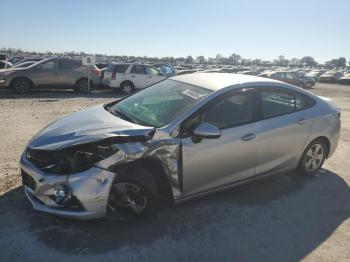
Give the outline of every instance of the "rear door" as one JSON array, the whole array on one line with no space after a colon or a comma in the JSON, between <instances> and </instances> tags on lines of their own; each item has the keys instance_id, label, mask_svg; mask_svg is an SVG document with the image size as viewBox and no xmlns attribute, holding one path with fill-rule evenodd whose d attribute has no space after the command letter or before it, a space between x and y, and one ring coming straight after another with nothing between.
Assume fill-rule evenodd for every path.
<instances>
[{"instance_id":1,"label":"rear door","mask_svg":"<svg viewBox=\"0 0 350 262\"><path fill-rule=\"evenodd\" d=\"M105 72L104 71L103 84L104 84L110 87L117 88L118 88L123 81L127 79L127 75L126 73L130 65L128 64L109 64Z\"/></svg>"},{"instance_id":2,"label":"rear door","mask_svg":"<svg viewBox=\"0 0 350 262\"><path fill-rule=\"evenodd\" d=\"M77 62L74 61L69 59L58 59L58 84L62 86L74 85L77 80L76 72L73 70L78 66Z\"/></svg>"},{"instance_id":3,"label":"rear door","mask_svg":"<svg viewBox=\"0 0 350 262\"><path fill-rule=\"evenodd\" d=\"M285 73L286 77L286 82L290 84L302 87L303 86L302 84L302 80L298 77L296 73L287 72Z\"/></svg>"},{"instance_id":4,"label":"rear door","mask_svg":"<svg viewBox=\"0 0 350 262\"><path fill-rule=\"evenodd\" d=\"M311 128L311 124L308 107L310 103L307 96L298 92L284 88L260 88L260 94L261 120L257 134L257 144L258 150L257 157L256 174L260 174L268 172L280 172L295 168L295 164L299 159L308 138Z\"/></svg>"},{"instance_id":5,"label":"rear door","mask_svg":"<svg viewBox=\"0 0 350 262\"><path fill-rule=\"evenodd\" d=\"M139 65L135 64L137 65L133 65L131 69L129 74L127 76L128 79L133 83L135 88L138 89L145 88L147 85L147 74L146 69L144 65Z\"/></svg>"}]
</instances>

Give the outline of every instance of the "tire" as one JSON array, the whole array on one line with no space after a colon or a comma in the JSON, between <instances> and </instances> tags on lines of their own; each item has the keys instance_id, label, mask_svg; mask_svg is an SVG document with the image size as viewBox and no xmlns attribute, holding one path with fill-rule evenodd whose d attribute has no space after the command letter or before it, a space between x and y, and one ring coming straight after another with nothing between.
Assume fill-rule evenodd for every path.
<instances>
[{"instance_id":1,"label":"tire","mask_svg":"<svg viewBox=\"0 0 350 262\"><path fill-rule=\"evenodd\" d=\"M125 220L139 218L155 210L159 201L159 194L157 188L157 182L150 172L142 167L135 166L133 167L129 167L123 170L112 184L108 199L107 210L107 216L108 218Z\"/></svg>"},{"instance_id":2,"label":"tire","mask_svg":"<svg viewBox=\"0 0 350 262\"><path fill-rule=\"evenodd\" d=\"M18 78L14 80L13 81L11 84L12 89L18 94L24 94L29 92L33 86L29 79L23 78Z\"/></svg>"},{"instance_id":3,"label":"tire","mask_svg":"<svg viewBox=\"0 0 350 262\"><path fill-rule=\"evenodd\" d=\"M123 82L120 87L120 91L123 93L121 94L128 95L134 92L134 84L132 82L126 81L127 82Z\"/></svg>"},{"instance_id":4,"label":"tire","mask_svg":"<svg viewBox=\"0 0 350 262\"><path fill-rule=\"evenodd\" d=\"M85 79L80 79L80 80L76 82L75 87L76 88L74 88L76 92L83 93L88 93L89 89L88 91L88 79L87 79L83 78ZM90 92L93 86L92 82L90 80Z\"/></svg>"},{"instance_id":5,"label":"tire","mask_svg":"<svg viewBox=\"0 0 350 262\"><path fill-rule=\"evenodd\" d=\"M328 149L326 144L324 140L322 139L316 139L308 145L308 146L305 150L299 162L297 170L298 172L303 174L304 175L311 175L315 174L321 169L324 162L326 158Z\"/></svg>"}]
</instances>

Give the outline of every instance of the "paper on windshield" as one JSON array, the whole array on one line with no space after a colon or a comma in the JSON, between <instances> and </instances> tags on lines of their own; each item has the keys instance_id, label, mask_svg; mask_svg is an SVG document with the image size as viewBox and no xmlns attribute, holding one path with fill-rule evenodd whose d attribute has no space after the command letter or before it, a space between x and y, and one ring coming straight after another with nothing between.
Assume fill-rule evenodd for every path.
<instances>
[{"instance_id":1,"label":"paper on windshield","mask_svg":"<svg viewBox=\"0 0 350 262\"><path fill-rule=\"evenodd\" d=\"M194 90L186 89L185 90L181 92L183 94L196 100L206 95L204 94L202 94Z\"/></svg>"}]
</instances>

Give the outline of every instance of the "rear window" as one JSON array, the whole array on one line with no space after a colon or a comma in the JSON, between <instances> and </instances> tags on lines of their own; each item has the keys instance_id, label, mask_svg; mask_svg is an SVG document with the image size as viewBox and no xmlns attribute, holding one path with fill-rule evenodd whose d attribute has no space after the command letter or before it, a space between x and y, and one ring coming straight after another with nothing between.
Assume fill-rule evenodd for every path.
<instances>
[{"instance_id":1,"label":"rear window","mask_svg":"<svg viewBox=\"0 0 350 262\"><path fill-rule=\"evenodd\" d=\"M109 72L124 73L125 73L127 69L129 66L130 65L118 64L120 65L116 64L109 64L107 68L108 73Z\"/></svg>"}]
</instances>

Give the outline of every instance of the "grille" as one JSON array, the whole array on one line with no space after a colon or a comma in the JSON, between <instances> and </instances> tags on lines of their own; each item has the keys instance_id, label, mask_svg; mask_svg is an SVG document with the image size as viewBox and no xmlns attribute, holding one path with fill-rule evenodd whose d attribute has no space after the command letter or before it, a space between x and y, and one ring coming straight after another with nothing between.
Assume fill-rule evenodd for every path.
<instances>
[{"instance_id":1,"label":"grille","mask_svg":"<svg viewBox=\"0 0 350 262\"><path fill-rule=\"evenodd\" d=\"M22 170L21 171L23 185L27 186L33 190L35 190L36 186L36 183L33 178Z\"/></svg>"}]
</instances>

